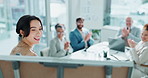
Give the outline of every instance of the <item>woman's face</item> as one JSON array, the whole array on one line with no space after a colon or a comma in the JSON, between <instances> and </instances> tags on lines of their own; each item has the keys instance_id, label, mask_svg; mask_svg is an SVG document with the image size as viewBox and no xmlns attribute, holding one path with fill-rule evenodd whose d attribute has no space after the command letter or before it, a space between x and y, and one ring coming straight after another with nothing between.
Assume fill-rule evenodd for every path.
<instances>
[{"instance_id":1,"label":"woman's face","mask_svg":"<svg viewBox=\"0 0 148 78\"><path fill-rule=\"evenodd\" d=\"M64 34L64 29L62 28L57 28L56 30L58 38L62 38Z\"/></svg>"},{"instance_id":2,"label":"woman's face","mask_svg":"<svg viewBox=\"0 0 148 78\"><path fill-rule=\"evenodd\" d=\"M37 44L38 44L40 40L42 35L42 31L43 29L40 22L37 20L32 20L30 23L30 34L26 37L25 38L29 43L30 45Z\"/></svg>"},{"instance_id":3,"label":"woman's face","mask_svg":"<svg viewBox=\"0 0 148 78\"><path fill-rule=\"evenodd\" d=\"M143 42L147 42L148 40L148 31L144 30L143 29L141 36L141 38Z\"/></svg>"}]
</instances>

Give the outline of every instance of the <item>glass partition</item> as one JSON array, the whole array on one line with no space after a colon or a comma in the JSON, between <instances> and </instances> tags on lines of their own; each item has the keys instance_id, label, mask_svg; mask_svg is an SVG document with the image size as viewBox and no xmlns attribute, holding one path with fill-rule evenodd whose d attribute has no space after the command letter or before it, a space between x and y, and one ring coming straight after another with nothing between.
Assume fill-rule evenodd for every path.
<instances>
[{"instance_id":1,"label":"glass partition","mask_svg":"<svg viewBox=\"0 0 148 78\"><path fill-rule=\"evenodd\" d=\"M45 18L46 20L45 12L46 14L45 9L45 0L0 0L0 29L0 55L9 55L12 49L17 45L18 41L18 36L15 31L16 27L16 24L19 18L24 15L28 14L38 16L42 21L44 28L45 31L46 27ZM40 50L41 49L45 47L46 47L47 43L46 42L46 31L43 32L43 38L42 36L41 43L39 44L34 46L35 53L36 51L38 55Z\"/></svg>"},{"instance_id":2,"label":"glass partition","mask_svg":"<svg viewBox=\"0 0 148 78\"><path fill-rule=\"evenodd\" d=\"M133 18L134 22L134 26L137 26L141 28L144 24L148 23L148 18L147 20L148 16L148 6L147 8L148 4L148 1L146 0L122 0L124 1L118 0L112 0L111 4L111 8L110 19L111 17L110 21L111 19L110 24L112 26L121 26L119 27L125 26L125 19L127 16L131 16Z\"/></svg>"},{"instance_id":3,"label":"glass partition","mask_svg":"<svg viewBox=\"0 0 148 78\"><path fill-rule=\"evenodd\" d=\"M67 30L68 26L67 27L68 23L68 20L67 22L68 16L68 10L67 6L68 0L51 0L50 3L50 9L51 23L51 28L52 38L55 37L55 26L57 23L64 24L64 25L66 28L66 33L68 29ZM67 33L66 35L68 35Z\"/></svg>"},{"instance_id":4,"label":"glass partition","mask_svg":"<svg viewBox=\"0 0 148 78\"><path fill-rule=\"evenodd\" d=\"M34 15L40 18L43 24L43 35L41 39L40 44L35 45L34 47L34 51L39 55L40 55L40 51L48 46L49 44L48 42L53 38L55 34L51 35L50 34L50 32L54 33L55 32L54 27L56 23L60 23L64 24L66 28L68 28L68 24L67 20L68 16L67 6L68 0L0 0L0 35L0 55L9 55L11 51L17 44L19 40L18 35L17 33L16 35L16 24L19 18L24 15L28 14L30 15ZM49 18L46 17L49 15ZM49 38L51 39L47 39L47 37ZM49 37L50 35L52 37ZM48 2L50 3L45 3ZM50 26L47 25L49 24ZM51 19L51 23L50 21ZM48 6L49 5L51 6ZM49 8L51 9L48 9ZM48 11L49 10L51 11Z\"/></svg>"},{"instance_id":5,"label":"glass partition","mask_svg":"<svg viewBox=\"0 0 148 78\"><path fill-rule=\"evenodd\" d=\"M37 54L39 54L39 51L46 47L51 43L47 43L50 41L47 37L51 39L55 36L55 32L54 28L55 24L60 23L64 24L66 28L66 34L68 40L69 30L73 27L68 26L68 22L71 26L74 19L72 12L75 11L74 7L69 5L69 8L68 5L70 1L66 0L47 0L48 1L48 3L45 2L46 0L4 0L0 0L0 41L0 55L8 55L11 51L13 47L17 45L18 41L18 36L15 31L16 24L18 20L21 16L26 14L35 15L39 17L42 20L44 28L43 35L41 41L41 43L34 46L34 49ZM104 6L108 7L110 11L108 11L104 10L104 18L105 16L109 16L109 20L105 21L106 20L105 18L103 22L107 22L108 25L114 26L118 26L120 27L125 26L125 19L128 15L129 16L133 17L134 23L134 25L140 27L141 29L143 25L147 23L148 23L148 10L147 5L148 7L148 1L146 0L122 0L124 1L118 0L106 0L107 4L101 5L100 4L100 8L104 8ZM49 13L49 20L47 20L47 16ZM74 15L76 16L80 15L79 13ZM46 6L46 3L47 5L49 4L51 6ZM109 13L105 14L107 11ZM82 16L84 14L82 13L81 13ZM68 15L72 15L73 16L68 16ZM77 4L78 5L73 5L75 6L79 5ZM48 25L49 23L50 27ZM83 2L82 0L81 3ZM46 8L48 7L49 9ZM75 22L74 25L75 27ZM87 0L89 1L91 0ZM69 17L69 21L68 19Z\"/></svg>"}]
</instances>

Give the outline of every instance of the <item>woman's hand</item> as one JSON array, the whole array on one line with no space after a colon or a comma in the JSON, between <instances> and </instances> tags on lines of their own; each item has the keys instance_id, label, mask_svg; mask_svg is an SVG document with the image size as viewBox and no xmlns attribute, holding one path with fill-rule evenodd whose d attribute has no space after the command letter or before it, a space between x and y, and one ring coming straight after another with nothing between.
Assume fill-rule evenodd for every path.
<instances>
[{"instance_id":1,"label":"woman's hand","mask_svg":"<svg viewBox=\"0 0 148 78\"><path fill-rule=\"evenodd\" d=\"M135 48L136 44L136 42L130 39L128 39L128 43L131 48Z\"/></svg>"},{"instance_id":2,"label":"woman's hand","mask_svg":"<svg viewBox=\"0 0 148 78\"><path fill-rule=\"evenodd\" d=\"M64 47L65 50L68 50L69 48L70 43L69 42L65 42Z\"/></svg>"}]
</instances>

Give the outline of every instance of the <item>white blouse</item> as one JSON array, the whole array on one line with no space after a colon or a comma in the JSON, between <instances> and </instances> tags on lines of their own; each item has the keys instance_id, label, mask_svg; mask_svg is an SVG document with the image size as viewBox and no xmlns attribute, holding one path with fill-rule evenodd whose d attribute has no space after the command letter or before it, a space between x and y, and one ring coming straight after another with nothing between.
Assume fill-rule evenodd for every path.
<instances>
[{"instance_id":1,"label":"white blouse","mask_svg":"<svg viewBox=\"0 0 148 78\"><path fill-rule=\"evenodd\" d=\"M131 55L134 61L138 64L143 64L148 63L148 42L144 42L140 41L135 47L136 48L132 48L130 52L131 52Z\"/></svg>"}]
</instances>

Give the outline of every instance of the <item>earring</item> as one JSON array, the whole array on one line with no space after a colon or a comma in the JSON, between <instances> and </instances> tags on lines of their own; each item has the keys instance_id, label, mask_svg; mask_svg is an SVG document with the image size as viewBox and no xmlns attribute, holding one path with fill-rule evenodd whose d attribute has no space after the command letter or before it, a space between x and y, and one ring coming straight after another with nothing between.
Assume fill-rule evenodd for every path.
<instances>
[{"instance_id":1,"label":"earring","mask_svg":"<svg viewBox=\"0 0 148 78\"><path fill-rule=\"evenodd\" d=\"M22 40L24 37L24 35L22 35Z\"/></svg>"}]
</instances>

